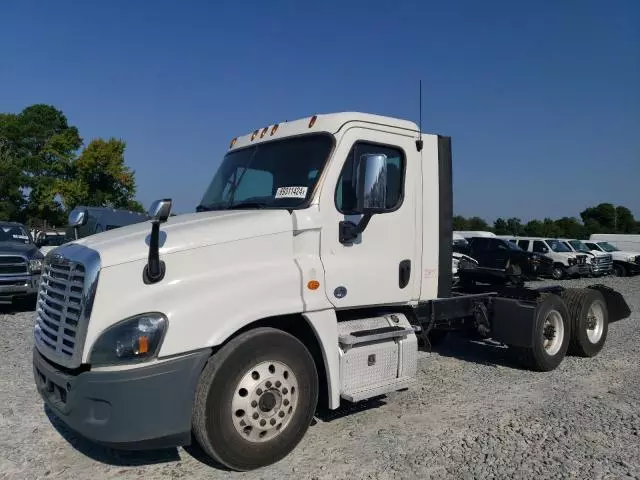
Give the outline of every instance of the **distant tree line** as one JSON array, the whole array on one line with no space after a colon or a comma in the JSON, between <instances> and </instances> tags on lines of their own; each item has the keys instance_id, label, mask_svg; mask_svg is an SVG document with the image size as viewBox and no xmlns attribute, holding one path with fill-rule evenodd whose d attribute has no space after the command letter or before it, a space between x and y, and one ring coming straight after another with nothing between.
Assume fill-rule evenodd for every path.
<instances>
[{"instance_id":1,"label":"distant tree line","mask_svg":"<svg viewBox=\"0 0 640 480\"><path fill-rule=\"evenodd\" d=\"M143 207L135 200L136 186L134 173L124 162L125 141L113 138L106 139L99 138L92 140L85 148L77 127L70 125L63 112L50 105L36 104L26 108L19 113L0 113L0 220L20 221L33 227L64 226L69 211L78 205L123 208L143 212Z\"/></svg>"},{"instance_id":2,"label":"distant tree line","mask_svg":"<svg viewBox=\"0 0 640 480\"><path fill-rule=\"evenodd\" d=\"M602 203L596 206L590 207L580 213L581 220L574 217L564 217L554 220L548 217L541 220L534 219L524 223L518 218L498 218L491 225L483 219L476 216L469 218L458 216L453 217L453 230L490 231L498 235L513 235L558 238L568 238L587 239L591 234L599 233L640 234L640 222L636 220L630 210L623 206L615 206L610 203Z\"/></svg>"}]
</instances>

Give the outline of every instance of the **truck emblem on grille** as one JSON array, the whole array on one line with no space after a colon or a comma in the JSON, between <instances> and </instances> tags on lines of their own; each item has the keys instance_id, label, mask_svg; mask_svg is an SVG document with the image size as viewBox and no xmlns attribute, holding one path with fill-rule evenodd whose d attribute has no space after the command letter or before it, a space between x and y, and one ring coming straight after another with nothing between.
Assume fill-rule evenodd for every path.
<instances>
[{"instance_id":1,"label":"truck emblem on grille","mask_svg":"<svg viewBox=\"0 0 640 480\"><path fill-rule=\"evenodd\" d=\"M334 289L334 296L337 298L343 298L346 296L347 292L347 291L346 287L342 286L340 286Z\"/></svg>"}]
</instances>

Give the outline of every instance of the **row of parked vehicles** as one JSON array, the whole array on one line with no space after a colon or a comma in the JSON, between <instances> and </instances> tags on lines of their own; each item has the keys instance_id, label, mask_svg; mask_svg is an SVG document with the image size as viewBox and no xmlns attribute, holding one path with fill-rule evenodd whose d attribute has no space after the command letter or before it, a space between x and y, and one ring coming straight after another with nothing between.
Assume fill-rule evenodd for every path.
<instances>
[{"instance_id":1,"label":"row of parked vehicles","mask_svg":"<svg viewBox=\"0 0 640 480\"><path fill-rule=\"evenodd\" d=\"M611 235L595 234L588 240L581 240L573 238L553 238L499 235L483 231L455 231L453 237L453 270L458 279L461 270L467 271L466 278L475 278L479 279L500 276L509 281L550 277L556 280L579 277L598 277L606 275L626 276L640 273L640 235Z\"/></svg>"},{"instance_id":2,"label":"row of parked vehicles","mask_svg":"<svg viewBox=\"0 0 640 480\"><path fill-rule=\"evenodd\" d=\"M0 304L11 304L18 300L35 300L37 293L45 255L51 250L70 241L131 224L149 220L149 215L126 210L103 207L90 207L80 206L73 210L69 217L69 224L65 229L30 230L23 223L0 221Z\"/></svg>"}]
</instances>

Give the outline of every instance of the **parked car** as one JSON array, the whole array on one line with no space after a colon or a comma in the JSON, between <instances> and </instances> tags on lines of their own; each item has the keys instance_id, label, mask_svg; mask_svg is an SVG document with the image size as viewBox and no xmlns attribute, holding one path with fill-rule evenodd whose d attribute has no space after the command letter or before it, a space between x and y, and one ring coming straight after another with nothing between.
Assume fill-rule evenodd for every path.
<instances>
[{"instance_id":1,"label":"parked car","mask_svg":"<svg viewBox=\"0 0 640 480\"><path fill-rule=\"evenodd\" d=\"M37 247L39 247L40 251L45 255L51 250L67 242L68 241L64 232L52 231L41 231L37 233L35 239L35 243Z\"/></svg>"},{"instance_id":2,"label":"parked car","mask_svg":"<svg viewBox=\"0 0 640 480\"><path fill-rule=\"evenodd\" d=\"M37 248L29 231L23 224L12 222L0 222L0 304L10 304L17 300L24 299L35 299L39 285L44 256Z\"/></svg>"},{"instance_id":3,"label":"parked car","mask_svg":"<svg viewBox=\"0 0 640 480\"><path fill-rule=\"evenodd\" d=\"M613 266L614 274L621 277L640 273L640 252L624 251L619 249L610 243L605 241L594 242L590 241L584 241L585 245L594 252L611 253L613 260Z\"/></svg>"},{"instance_id":4,"label":"parked car","mask_svg":"<svg viewBox=\"0 0 640 480\"><path fill-rule=\"evenodd\" d=\"M522 249L531 253L537 253L549 257L554 263L551 276L556 280L568 277L583 276L589 276L590 270L586 254L579 254L574 252L560 241L556 239L540 237L508 236L500 236L516 244Z\"/></svg>"},{"instance_id":5,"label":"parked car","mask_svg":"<svg viewBox=\"0 0 640 480\"><path fill-rule=\"evenodd\" d=\"M566 246L574 252L587 254L591 275L595 276L608 275L613 273L613 261L611 253L605 253L598 251L593 251L586 246L583 241L576 239L569 239L563 238L558 240L562 241Z\"/></svg>"},{"instance_id":6,"label":"parked car","mask_svg":"<svg viewBox=\"0 0 640 480\"><path fill-rule=\"evenodd\" d=\"M477 267L472 265L458 266L458 274L469 278L473 276L475 280L486 283L493 283L496 277L502 277L507 281L517 281L521 279L535 279L541 276L551 275L553 261L543 255L526 252L515 244L499 237L484 236L466 238L468 246L454 246L454 251L469 256L477 261Z\"/></svg>"}]
</instances>

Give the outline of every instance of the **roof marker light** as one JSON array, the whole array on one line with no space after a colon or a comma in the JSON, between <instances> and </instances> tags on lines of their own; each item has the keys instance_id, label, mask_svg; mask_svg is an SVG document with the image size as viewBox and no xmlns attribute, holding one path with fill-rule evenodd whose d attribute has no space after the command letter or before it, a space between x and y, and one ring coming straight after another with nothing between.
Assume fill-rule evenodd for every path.
<instances>
[{"instance_id":1,"label":"roof marker light","mask_svg":"<svg viewBox=\"0 0 640 480\"><path fill-rule=\"evenodd\" d=\"M309 128L313 127L317 119L317 115L314 115L310 120L308 127Z\"/></svg>"},{"instance_id":2,"label":"roof marker light","mask_svg":"<svg viewBox=\"0 0 640 480\"><path fill-rule=\"evenodd\" d=\"M233 148L233 147L237 141L237 137L233 138L230 144L229 148Z\"/></svg>"},{"instance_id":3,"label":"roof marker light","mask_svg":"<svg viewBox=\"0 0 640 480\"><path fill-rule=\"evenodd\" d=\"M260 138L263 138L267 132L268 131L268 127L264 127L264 128L261 133L260 136Z\"/></svg>"},{"instance_id":4,"label":"roof marker light","mask_svg":"<svg viewBox=\"0 0 640 480\"><path fill-rule=\"evenodd\" d=\"M275 124L272 128L270 133L270 137L271 135L272 137L277 130L279 126L279 124Z\"/></svg>"},{"instance_id":5,"label":"roof marker light","mask_svg":"<svg viewBox=\"0 0 640 480\"><path fill-rule=\"evenodd\" d=\"M251 141L253 141L259 132L259 129L256 129L253 133L251 137Z\"/></svg>"}]
</instances>

